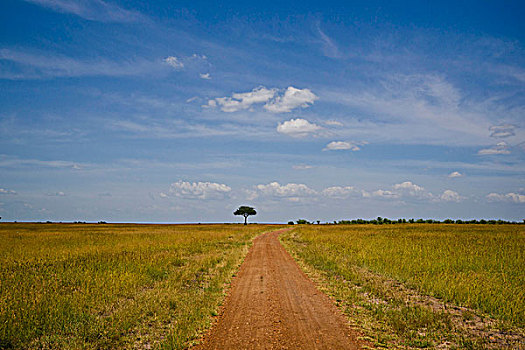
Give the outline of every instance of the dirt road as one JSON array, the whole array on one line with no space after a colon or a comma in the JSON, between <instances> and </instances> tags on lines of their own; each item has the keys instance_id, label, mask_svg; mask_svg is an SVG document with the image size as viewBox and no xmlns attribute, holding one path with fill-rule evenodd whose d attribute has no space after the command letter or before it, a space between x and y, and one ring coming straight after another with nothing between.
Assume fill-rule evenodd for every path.
<instances>
[{"instance_id":1,"label":"dirt road","mask_svg":"<svg viewBox=\"0 0 525 350\"><path fill-rule=\"evenodd\" d=\"M315 286L301 270L279 242L278 236L283 230L264 234L256 238L253 245L232 284L230 294L226 301L223 312L215 326L196 349L359 349L355 333L349 329L346 321L328 297L317 290Z\"/></svg>"}]
</instances>

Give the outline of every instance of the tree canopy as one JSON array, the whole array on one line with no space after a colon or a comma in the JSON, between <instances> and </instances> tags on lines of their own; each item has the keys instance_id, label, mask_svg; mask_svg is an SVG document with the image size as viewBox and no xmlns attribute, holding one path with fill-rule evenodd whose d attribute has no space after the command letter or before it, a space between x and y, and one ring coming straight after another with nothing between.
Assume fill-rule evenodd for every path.
<instances>
[{"instance_id":1,"label":"tree canopy","mask_svg":"<svg viewBox=\"0 0 525 350\"><path fill-rule=\"evenodd\" d=\"M234 213L234 215L241 215L245 217L244 225L247 225L247 220L248 216L252 215L256 215L257 213L255 209L251 207L247 206L240 206Z\"/></svg>"}]
</instances>

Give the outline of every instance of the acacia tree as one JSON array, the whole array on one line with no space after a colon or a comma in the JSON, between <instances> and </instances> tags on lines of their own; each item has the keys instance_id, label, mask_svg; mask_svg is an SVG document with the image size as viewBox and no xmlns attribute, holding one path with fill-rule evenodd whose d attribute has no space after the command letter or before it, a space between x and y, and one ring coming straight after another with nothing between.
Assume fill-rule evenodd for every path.
<instances>
[{"instance_id":1,"label":"acacia tree","mask_svg":"<svg viewBox=\"0 0 525 350\"><path fill-rule=\"evenodd\" d=\"M234 215L240 215L244 216L245 222L244 220L244 225L247 225L247 217L251 215L256 215L257 213L255 209L251 207L247 206L240 206L234 213Z\"/></svg>"}]
</instances>

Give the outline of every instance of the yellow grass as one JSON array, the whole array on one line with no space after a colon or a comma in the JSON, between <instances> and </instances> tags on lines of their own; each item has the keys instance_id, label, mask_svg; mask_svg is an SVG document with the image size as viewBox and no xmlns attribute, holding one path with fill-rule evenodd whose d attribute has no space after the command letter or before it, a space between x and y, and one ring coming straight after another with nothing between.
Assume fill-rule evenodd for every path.
<instances>
[{"instance_id":1,"label":"yellow grass","mask_svg":"<svg viewBox=\"0 0 525 350\"><path fill-rule=\"evenodd\" d=\"M210 323L210 315L215 315L223 296L224 288L247 251L247 246L256 235L276 228L259 225L181 225L79 224L0 224L0 348L107 348L160 347L168 349L179 349L191 343Z\"/></svg>"},{"instance_id":2,"label":"yellow grass","mask_svg":"<svg viewBox=\"0 0 525 350\"><path fill-rule=\"evenodd\" d=\"M359 304L379 323L386 324L401 336L423 345L442 337L427 337L432 327L445 333L457 331L446 313L437 313L420 305L413 308L391 288L396 283L386 283L387 280L398 282L422 295L434 296L442 301L471 308L482 314L489 315L500 321L499 327L525 327L525 225L465 225L443 224L406 224L402 225L302 225L281 238L287 247L307 269L322 275L321 282L327 285L337 280L346 282L337 284L339 301L351 307ZM366 296L367 303L358 293Z\"/></svg>"}]
</instances>

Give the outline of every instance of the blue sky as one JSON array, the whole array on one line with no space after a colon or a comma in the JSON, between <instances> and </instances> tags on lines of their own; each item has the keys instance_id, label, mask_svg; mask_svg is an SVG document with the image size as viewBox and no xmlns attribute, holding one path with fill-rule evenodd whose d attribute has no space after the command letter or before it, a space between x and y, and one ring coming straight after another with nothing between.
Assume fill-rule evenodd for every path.
<instances>
[{"instance_id":1,"label":"blue sky","mask_svg":"<svg viewBox=\"0 0 525 350\"><path fill-rule=\"evenodd\" d=\"M363 217L486 218L523 219L525 211L525 23L520 19L525 7L520 1L477 1L423 2L419 1L305 2L207 2L201 1L5 0L0 3L0 215L3 220L67 220L155 222L228 222L242 219L231 215L238 205L253 205L258 211L256 222L280 222L302 218L326 221Z\"/></svg>"}]
</instances>

